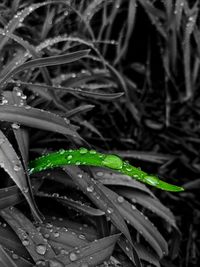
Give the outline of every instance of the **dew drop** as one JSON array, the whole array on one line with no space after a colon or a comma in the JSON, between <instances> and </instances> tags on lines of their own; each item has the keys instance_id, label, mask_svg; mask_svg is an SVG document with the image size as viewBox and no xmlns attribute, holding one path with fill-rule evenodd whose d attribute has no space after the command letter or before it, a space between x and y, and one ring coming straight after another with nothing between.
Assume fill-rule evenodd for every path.
<instances>
[{"instance_id":1,"label":"dew drop","mask_svg":"<svg viewBox=\"0 0 200 267\"><path fill-rule=\"evenodd\" d=\"M26 111L27 110L31 109L31 106L27 105L25 107Z\"/></svg>"},{"instance_id":2,"label":"dew drop","mask_svg":"<svg viewBox=\"0 0 200 267\"><path fill-rule=\"evenodd\" d=\"M86 235L81 234L80 233L79 238L83 240L86 239L85 236Z\"/></svg>"},{"instance_id":3,"label":"dew drop","mask_svg":"<svg viewBox=\"0 0 200 267\"><path fill-rule=\"evenodd\" d=\"M94 191L94 187L93 186L89 186L88 188L87 186L87 192L93 192Z\"/></svg>"},{"instance_id":4,"label":"dew drop","mask_svg":"<svg viewBox=\"0 0 200 267\"><path fill-rule=\"evenodd\" d=\"M111 214L113 211L113 209L112 208L108 208L107 211L107 213Z\"/></svg>"},{"instance_id":5,"label":"dew drop","mask_svg":"<svg viewBox=\"0 0 200 267\"><path fill-rule=\"evenodd\" d=\"M49 262L49 267L64 267L64 265L60 262L59 261L50 259Z\"/></svg>"},{"instance_id":6,"label":"dew drop","mask_svg":"<svg viewBox=\"0 0 200 267\"><path fill-rule=\"evenodd\" d=\"M159 183L159 179L157 177L153 176L145 176L144 178L146 182L147 182L151 185L157 185Z\"/></svg>"},{"instance_id":7,"label":"dew drop","mask_svg":"<svg viewBox=\"0 0 200 267\"><path fill-rule=\"evenodd\" d=\"M95 154L98 153L94 150L90 150L89 153L91 154Z\"/></svg>"},{"instance_id":8,"label":"dew drop","mask_svg":"<svg viewBox=\"0 0 200 267\"><path fill-rule=\"evenodd\" d=\"M70 260L72 261L76 261L77 259L77 255L73 252L71 252L69 256Z\"/></svg>"},{"instance_id":9,"label":"dew drop","mask_svg":"<svg viewBox=\"0 0 200 267\"><path fill-rule=\"evenodd\" d=\"M79 150L80 154L85 154L89 151L85 148L80 148Z\"/></svg>"},{"instance_id":10,"label":"dew drop","mask_svg":"<svg viewBox=\"0 0 200 267\"><path fill-rule=\"evenodd\" d=\"M102 177L103 176L103 172L99 171L96 173L97 176Z\"/></svg>"},{"instance_id":11,"label":"dew drop","mask_svg":"<svg viewBox=\"0 0 200 267\"><path fill-rule=\"evenodd\" d=\"M46 266L46 264L45 260L39 260L36 262L36 266L40 265L41 266Z\"/></svg>"},{"instance_id":12,"label":"dew drop","mask_svg":"<svg viewBox=\"0 0 200 267\"><path fill-rule=\"evenodd\" d=\"M119 203L123 203L124 202L124 198L122 196L118 196L117 200Z\"/></svg>"},{"instance_id":13,"label":"dew drop","mask_svg":"<svg viewBox=\"0 0 200 267\"><path fill-rule=\"evenodd\" d=\"M27 194L29 190L28 187L24 187L22 190L23 192Z\"/></svg>"},{"instance_id":14,"label":"dew drop","mask_svg":"<svg viewBox=\"0 0 200 267\"><path fill-rule=\"evenodd\" d=\"M136 210L136 209L135 205L131 205L132 209L135 210Z\"/></svg>"},{"instance_id":15,"label":"dew drop","mask_svg":"<svg viewBox=\"0 0 200 267\"><path fill-rule=\"evenodd\" d=\"M7 104L8 104L8 100L4 98L3 98L1 103L2 105Z\"/></svg>"},{"instance_id":16,"label":"dew drop","mask_svg":"<svg viewBox=\"0 0 200 267\"><path fill-rule=\"evenodd\" d=\"M13 123L12 126L13 129L19 129L20 127L20 125L16 123Z\"/></svg>"},{"instance_id":17,"label":"dew drop","mask_svg":"<svg viewBox=\"0 0 200 267\"><path fill-rule=\"evenodd\" d=\"M47 239L51 236L47 233L43 235L45 236L44 237Z\"/></svg>"},{"instance_id":18,"label":"dew drop","mask_svg":"<svg viewBox=\"0 0 200 267\"><path fill-rule=\"evenodd\" d=\"M22 243L24 246L28 246L29 244L29 240L28 239L24 239L22 242Z\"/></svg>"},{"instance_id":19,"label":"dew drop","mask_svg":"<svg viewBox=\"0 0 200 267\"><path fill-rule=\"evenodd\" d=\"M17 254L13 253L12 256L13 259L15 260L19 259L19 256Z\"/></svg>"},{"instance_id":20,"label":"dew drop","mask_svg":"<svg viewBox=\"0 0 200 267\"><path fill-rule=\"evenodd\" d=\"M102 162L103 165L110 168L115 169L121 169L123 165L123 162L118 156L114 155L107 155Z\"/></svg>"},{"instance_id":21,"label":"dew drop","mask_svg":"<svg viewBox=\"0 0 200 267\"><path fill-rule=\"evenodd\" d=\"M4 138L0 138L0 145L4 143L5 141L5 139Z\"/></svg>"},{"instance_id":22,"label":"dew drop","mask_svg":"<svg viewBox=\"0 0 200 267\"><path fill-rule=\"evenodd\" d=\"M47 249L46 245L42 244L40 244L36 246L36 251L38 254L43 255L46 253Z\"/></svg>"},{"instance_id":23,"label":"dew drop","mask_svg":"<svg viewBox=\"0 0 200 267\"><path fill-rule=\"evenodd\" d=\"M64 149L60 149L59 152L60 155L62 155L66 152L65 151Z\"/></svg>"},{"instance_id":24,"label":"dew drop","mask_svg":"<svg viewBox=\"0 0 200 267\"><path fill-rule=\"evenodd\" d=\"M17 164L14 166L14 169L16 172L21 170L21 166Z\"/></svg>"},{"instance_id":25,"label":"dew drop","mask_svg":"<svg viewBox=\"0 0 200 267\"><path fill-rule=\"evenodd\" d=\"M69 160L73 159L72 158L72 155L68 155L67 158Z\"/></svg>"},{"instance_id":26,"label":"dew drop","mask_svg":"<svg viewBox=\"0 0 200 267\"><path fill-rule=\"evenodd\" d=\"M54 234L54 238L55 236L56 238L60 236L59 232L54 232L53 236Z\"/></svg>"},{"instance_id":27,"label":"dew drop","mask_svg":"<svg viewBox=\"0 0 200 267\"><path fill-rule=\"evenodd\" d=\"M126 168L126 169L129 173L132 169L132 168L129 164Z\"/></svg>"},{"instance_id":28,"label":"dew drop","mask_svg":"<svg viewBox=\"0 0 200 267\"><path fill-rule=\"evenodd\" d=\"M134 198L133 198L130 200L134 203L136 203L136 199Z\"/></svg>"}]
</instances>

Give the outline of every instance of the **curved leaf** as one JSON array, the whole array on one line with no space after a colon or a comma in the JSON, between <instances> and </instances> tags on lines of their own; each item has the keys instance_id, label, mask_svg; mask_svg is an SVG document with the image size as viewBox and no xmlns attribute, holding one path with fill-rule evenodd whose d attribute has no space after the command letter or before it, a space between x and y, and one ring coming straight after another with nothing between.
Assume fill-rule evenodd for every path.
<instances>
[{"instance_id":1,"label":"curved leaf","mask_svg":"<svg viewBox=\"0 0 200 267\"><path fill-rule=\"evenodd\" d=\"M1 216L3 217L16 233L20 239L22 243L26 248L35 262L36 262L42 259L45 260L49 258L53 258L55 255L54 251L48 243L39 232L28 218L23 215L20 211L13 207L12 208L8 208L1 211L0 212Z\"/></svg>"},{"instance_id":2,"label":"curved leaf","mask_svg":"<svg viewBox=\"0 0 200 267\"><path fill-rule=\"evenodd\" d=\"M55 257L52 261L54 260L60 262L61 262L67 267L76 267L80 265L80 266L84 264L88 266L95 266L102 263L111 256L115 245L120 235L116 233L116 235L111 236L96 240L92 242L85 246L79 247L77 249L69 251L69 256L68 256L61 254Z\"/></svg>"},{"instance_id":3,"label":"curved leaf","mask_svg":"<svg viewBox=\"0 0 200 267\"><path fill-rule=\"evenodd\" d=\"M68 120L61 117L53 113L43 110L34 108L27 106L26 107L22 106L2 105L0 105L0 120L2 120L12 122L19 123L23 125L36 128L41 129L48 131L51 131L74 137L77 137L81 139L81 138L76 131L73 126L73 125L70 124Z\"/></svg>"},{"instance_id":4,"label":"curved leaf","mask_svg":"<svg viewBox=\"0 0 200 267\"><path fill-rule=\"evenodd\" d=\"M10 177L16 184L19 188L29 204L32 211L38 220L40 220L40 216L39 216L37 208L34 203L33 199L30 193L30 186L28 182L27 181L22 164L11 144L1 130L0 131L0 166L8 173Z\"/></svg>"},{"instance_id":5,"label":"curved leaf","mask_svg":"<svg viewBox=\"0 0 200 267\"><path fill-rule=\"evenodd\" d=\"M38 192L37 195L37 196L50 198L54 199L58 202L62 204L62 205L66 207L70 207L84 214L86 214L90 216L102 216L106 213L98 209L96 209L85 204L80 201L76 201L65 196L58 196L60 195L53 193L54 194L50 194L42 192Z\"/></svg>"},{"instance_id":6,"label":"curved leaf","mask_svg":"<svg viewBox=\"0 0 200 267\"><path fill-rule=\"evenodd\" d=\"M69 63L73 62L82 58L86 56L91 51L89 50L84 50L76 52L75 52L62 55L49 57L45 58L41 58L28 61L13 69L4 76L0 81L0 87L3 85L16 74L27 69L38 67L51 66Z\"/></svg>"},{"instance_id":7,"label":"curved leaf","mask_svg":"<svg viewBox=\"0 0 200 267\"><path fill-rule=\"evenodd\" d=\"M17 267L17 266L14 261L7 253L0 244L0 263L1 267Z\"/></svg>"}]
</instances>

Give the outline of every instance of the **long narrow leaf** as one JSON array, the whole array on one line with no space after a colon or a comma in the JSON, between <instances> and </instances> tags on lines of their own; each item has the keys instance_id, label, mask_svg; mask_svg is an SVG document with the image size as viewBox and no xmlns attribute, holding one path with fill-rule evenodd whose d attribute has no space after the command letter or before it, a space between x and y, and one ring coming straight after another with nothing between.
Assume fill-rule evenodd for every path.
<instances>
[{"instance_id":1,"label":"long narrow leaf","mask_svg":"<svg viewBox=\"0 0 200 267\"><path fill-rule=\"evenodd\" d=\"M30 193L30 186L27 181L22 164L17 155L11 144L1 130L0 131L0 141L1 139L0 146L0 157L1 167L9 174L10 178L14 181L21 191L29 204L33 213L34 213L37 219L40 220L40 216L39 216L37 208L34 203L34 201L31 194Z\"/></svg>"},{"instance_id":2,"label":"long narrow leaf","mask_svg":"<svg viewBox=\"0 0 200 267\"><path fill-rule=\"evenodd\" d=\"M45 111L45 110L38 109L27 106L26 107L20 106L4 105L0 105L0 120L1 120L18 123L27 126L54 132L60 133L64 135L81 138L75 130L73 126L69 123L69 121L53 113Z\"/></svg>"},{"instance_id":3,"label":"long narrow leaf","mask_svg":"<svg viewBox=\"0 0 200 267\"><path fill-rule=\"evenodd\" d=\"M33 60L31 60L19 66L12 70L3 77L0 81L0 87L3 85L16 74L27 69L38 67L51 66L69 63L76 61L86 56L91 51L89 50L83 50L81 51L75 52L62 55L49 57L45 58L41 58Z\"/></svg>"}]
</instances>

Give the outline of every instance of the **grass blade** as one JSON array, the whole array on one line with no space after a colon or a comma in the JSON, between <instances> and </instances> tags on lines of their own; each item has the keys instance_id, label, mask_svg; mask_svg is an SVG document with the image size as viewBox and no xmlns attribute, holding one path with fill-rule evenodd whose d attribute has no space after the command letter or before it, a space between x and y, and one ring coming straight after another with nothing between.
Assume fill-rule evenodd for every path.
<instances>
[{"instance_id":1,"label":"grass blade","mask_svg":"<svg viewBox=\"0 0 200 267\"><path fill-rule=\"evenodd\" d=\"M71 251L69 252L69 256L59 254L55 259L56 260L63 263L67 267L75 267L80 265L84 266L83 264L87 265L88 266L95 266L102 263L111 256L115 245L120 235L116 234L111 236L100 239L97 240L87 245Z\"/></svg>"},{"instance_id":2,"label":"grass blade","mask_svg":"<svg viewBox=\"0 0 200 267\"><path fill-rule=\"evenodd\" d=\"M81 138L76 131L73 126L74 125L69 124L69 121L53 113L43 110L34 108L27 106L26 107L20 106L5 105L1 105L0 108L0 120L4 120L10 122L16 122L26 126L32 127L48 131L51 131L59 133L65 135L82 139Z\"/></svg>"},{"instance_id":3,"label":"grass blade","mask_svg":"<svg viewBox=\"0 0 200 267\"><path fill-rule=\"evenodd\" d=\"M13 260L7 253L0 244L0 263L1 267L17 267L17 266Z\"/></svg>"},{"instance_id":4,"label":"grass blade","mask_svg":"<svg viewBox=\"0 0 200 267\"><path fill-rule=\"evenodd\" d=\"M65 167L64 169L72 178L75 182L80 188L95 204L98 207L106 213L109 217L114 225L123 233L129 242L128 241L127 247L129 248L133 260L132 249L131 245L133 245L131 237L127 226L125 222L123 217L118 210L117 206L115 205L113 200L110 196L113 192L101 184L101 183L90 178L88 174L80 170L78 167L74 166L69 166L71 167ZM137 260L137 255L135 255L135 260L137 263L140 267L140 263L138 259Z\"/></svg>"},{"instance_id":5,"label":"grass blade","mask_svg":"<svg viewBox=\"0 0 200 267\"><path fill-rule=\"evenodd\" d=\"M64 206L66 207L70 207L80 212L89 216L102 216L106 213L98 209L96 209L85 204L80 201L76 201L72 199L70 199L66 196L58 196L60 195L53 193L54 194L50 194L42 192L38 192L37 195L37 196L50 198L55 200L60 203Z\"/></svg>"},{"instance_id":6,"label":"grass blade","mask_svg":"<svg viewBox=\"0 0 200 267\"><path fill-rule=\"evenodd\" d=\"M168 252L168 249L167 244L165 240L152 223L140 212L136 209L136 207L124 199L122 198L116 193L112 191L105 187L104 191L108 193L111 200L112 198L114 204L121 215L124 218L141 234L150 245L156 252L161 259L165 254L169 253Z\"/></svg>"},{"instance_id":7,"label":"grass blade","mask_svg":"<svg viewBox=\"0 0 200 267\"><path fill-rule=\"evenodd\" d=\"M26 199L33 213L36 217L39 221L40 220L40 216L39 216L37 208L34 203L34 201L30 193L30 186L28 182L27 181L22 164L17 155L11 144L1 130L0 133L0 157L1 167L8 173L10 177L16 184L19 188Z\"/></svg>"},{"instance_id":8,"label":"grass blade","mask_svg":"<svg viewBox=\"0 0 200 267\"><path fill-rule=\"evenodd\" d=\"M69 63L76 61L86 56L87 56L90 51L91 50L83 50L81 51L75 52L62 55L49 57L45 58L42 58L31 60L15 68L6 74L4 76L0 81L0 87L2 86L10 79L15 75L18 73L27 69L39 67L51 66Z\"/></svg>"},{"instance_id":9,"label":"grass blade","mask_svg":"<svg viewBox=\"0 0 200 267\"><path fill-rule=\"evenodd\" d=\"M48 243L38 231L29 219L23 215L20 211L13 207L10 209L5 209L1 211L1 215L13 229L20 239L22 243L26 248L35 262L39 261L40 260L45 260L49 258L53 258L55 255L54 251Z\"/></svg>"}]
</instances>

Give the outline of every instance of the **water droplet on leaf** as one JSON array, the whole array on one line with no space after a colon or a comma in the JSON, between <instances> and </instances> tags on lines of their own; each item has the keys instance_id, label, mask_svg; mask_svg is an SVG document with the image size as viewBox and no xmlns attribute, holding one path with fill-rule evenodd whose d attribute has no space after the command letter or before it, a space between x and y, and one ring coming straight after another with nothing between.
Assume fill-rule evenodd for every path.
<instances>
[{"instance_id":1,"label":"water droplet on leaf","mask_svg":"<svg viewBox=\"0 0 200 267\"><path fill-rule=\"evenodd\" d=\"M104 166L114 169L121 169L123 165L123 162L118 156L114 155L107 155L104 159L102 163Z\"/></svg>"},{"instance_id":2,"label":"water droplet on leaf","mask_svg":"<svg viewBox=\"0 0 200 267\"><path fill-rule=\"evenodd\" d=\"M87 192L93 192L94 191L94 187L93 186L89 186L88 188L87 186Z\"/></svg>"},{"instance_id":3,"label":"water droplet on leaf","mask_svg":"<svg viewBox=\"0 0 200 267\"><path fill-rule=\"evenodd\" d=\"M22 243L24 246L28 246L29 244L29 240L28 239L24 239L22 242Z\"/></svg>"},{"instance_id":4,"label":"water droplet on leaf","mask_svg":"<svg viewBox=\"0 0 200 267\"><path fill-rule=\"evenodd\" d=\"M46 245L42 244L40 244L36 246L36 251L38 254L43 255L46 253L47 249Z\"/></svg>"},{"instance_id":5,"label":"water droplet on leaf","mask_svg":"<svg viewBox=\"0 0 200 267\"><path fill-rule=\"evenodd\" d=\"M122 196L118 196L117 200L119 203L123 203L124 202L124 198Z\"/></svg>"},{"instance_id":6,"label":"water droplet on leaf","mask_svg":"<svg viewBox=\"0 0 200 267\"><path fill-rule=\"evenodd\" d=\"M159 179L157 177L153 176L145 176L144 178L146 182L150 184L151 185L157 185L159 183Z\"/></svg>"},{"instance_id":7,"label":"water droplet on leaf","mask_svg":"<svg viewBox=\"0 0 200 267\"><path fill-rule=\"evenodd\" d=\"M70 260L72 261L76 261L77 259L77 255L73 252L71 252L69 256Z\"/></svg>"},{"instance_id":8,"label":"water droplet on leaf","mask_svg":"<svg viewBox=\"0 0 200 267\"><path fill-rule=\"evenodd\" d=\"M16 171L20 171L21 170L21 166L17 164L14 166L14 170Z\"/></svg>"},{"instance_id":9,"label":"water droplet on leaf","mask_svg":"<svg viewBox=\"0 0 200 267\"><path fill-rule=\"evenodd\" d=\"M81 148L79 149L80 153L81 154L85 154L89 151L85 148Z\"/></svg>"},{"instance_id":10,"label":"water droplet on leaf","mask_svg":"<svg viewBox=\"0 0 200 267\"><path fill-rule=\"evenodd\" d=\"M13 129L19 129L20 127L20 125L16 123L13 123L12 126Z\"/></svg>"}]
</instances>

